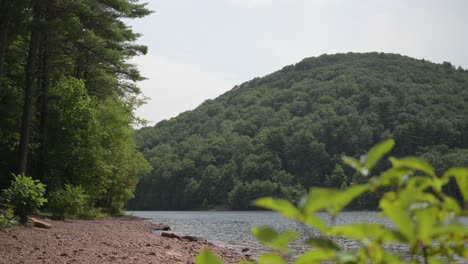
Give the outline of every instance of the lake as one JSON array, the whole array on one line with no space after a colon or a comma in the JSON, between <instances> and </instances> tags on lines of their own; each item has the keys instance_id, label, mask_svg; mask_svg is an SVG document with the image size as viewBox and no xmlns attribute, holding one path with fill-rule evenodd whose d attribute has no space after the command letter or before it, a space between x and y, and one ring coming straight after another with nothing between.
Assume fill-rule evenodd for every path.
<instances>
[{"instance_id":1,"label":"lake","mask_svg":"<svg viewBox=\"0 0 468 264\"><path fill-rule=\"evenodd\" d=\"M250 234L251 227L268 225L274 228L278 231L283 231L291 229L295 230L302 234L302 238L314 237L319 236L318 231L313 228L298 223L284 217L274 212L260 211L133 211L128 213L141 217L148 218L155 222L168 225L172 228L172 232L183 235L193 235L204 239L217 245L226 246L240 250L244 248L249 248L249 254L255 257L266 249ZM384 218L378 217L376 212L344 212L340 214L333 220L327 214L318 214L328 224L342 225L352 223L380 223L387 226L391 226L390 220ZM358 242L344 239L335 239L335 241L343 247L349 250L357 249L360 245ZM306 249L299 240L291 246L292 253L298 254ZM405 250L401 245L395 244L389 246L389 250L399 252L403 255ZM463 222L468 225L468 219L463 219Z\"/></svg>"}]
</instances>

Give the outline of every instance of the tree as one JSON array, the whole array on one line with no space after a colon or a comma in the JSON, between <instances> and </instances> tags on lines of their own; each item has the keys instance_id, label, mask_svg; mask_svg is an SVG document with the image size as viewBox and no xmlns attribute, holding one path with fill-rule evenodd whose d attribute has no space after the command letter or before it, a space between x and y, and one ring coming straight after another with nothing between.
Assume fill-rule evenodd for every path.
<instances>
[{"instance_id":1,"label":"tree","mask_svg":"<svg viewBox=\"0 0 468 264\"><path fill-rule=\"evenodd\" d=\"M134 145L133 125L137 120L132 113L141 102L136 82L143 79L136 67L128 62L131 57L146 53L147 47L135 43L140 34L134 32L125 20L144 17L152 12L145 5L133 0L86 1L28 0L9 1L0 0L0 29L0 125L2 129L0 135L1 185L8 185L7 175L14 171L26 173L47 183L49 192L63 188L65 184L78 185L83 184L84 191L92 198L92 202L107 207L112 214L120 211L125 201L129 198L139 176L150 169ZM106 147L125 149L125 154L114 149L120 160L106 153ZM116 141L112 144L105 140L109 137Z\"/></svg>"},{"instance_id":2,"label":"tree","mask_svg":"<svg viewBox=\"0 0 468 264\"><path fill-rule=\"evenodd\" d=\"M247 195L254 181L280 183L287 189L299 193L312 187L345 187L361 183L362 179L348 168L342 167L341 155L347 155L360 159L360 155L375 143L393 137L399 144L393 151L395 155L411 155L443 146L462 154L468 147L468 139L466 131L468 127L468 95L466 87L468 76L466 71L451 70L445 65L430 63L395 54L373 53L347 53L308 58L296 64L288 66L272 74L243 83L226 93L174 118L136 132L140 149L148 160L158 160L146 181L151 187L141 184L137 187L137 196L131 207L138 210L139 204L146 205L145 209L175 209L162 198L156 202L144 199L156 199L152 192L162 193L158 197L173 197L179 195L192 202L190 208L200 208L204 199L212 207L223 206L224 200L212 197L220 195L218 187L214 193L208 193L210 181L220 182L223 168L228 164L235 164L231 177L226 181L229 186L221 190L225 194L231 193L237 208L250 208L248 202L242 202L243 194ZM160 146L169 146L177 160L190 160L194 163L190 174L182 174L177 171L168 169L170 163L163 162L158 158ZM349 206L354 209L376 209L378 199L382 192L376 192L374 196L364 195ZM174 178L190 193L163 187L169 186L166 180ZM459 198L456 189L448 186L446 191ZM382 163L375 170L382 171L389 167L389 163ZM456 159L454 154L449 157L457 161L463 159L464 153ZM287 195L287 191L279 190L276 196ZM441 162L434 162L438 170L443 169Z\"/></svg>"}]
</instances>

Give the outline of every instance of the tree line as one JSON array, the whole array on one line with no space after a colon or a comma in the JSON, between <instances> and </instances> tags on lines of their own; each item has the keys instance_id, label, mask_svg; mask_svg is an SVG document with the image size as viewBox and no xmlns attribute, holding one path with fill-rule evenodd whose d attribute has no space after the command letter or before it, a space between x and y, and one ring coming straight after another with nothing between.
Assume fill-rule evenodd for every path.
<instances>
[{"instance_id":1,"label":"tree line","mask_svg":"<svg viewBox=\"0 0 468 264\"><path fill-rule=\"evenodd\" d=\"M434 164L438 173L452 166L468 166L468 71L448 63L438 64L394 54L376 53L353 54L349 53L309 58L261 78L256 78L239 86L213 100L207 100L196 109L137 131L137 143L141 151L154 168L152 172L141 180L137 187L136 196L129 204L130 208L150 210L173 209L252 209L251 201L259 197L272 196L296 200L312 187L334 187L343 189L366 181L363 177L342 163L342 155L358 157L373 145L385 139L393 138L397 144L391 155L402 156L414 155L421 156ZM378 192L361 196L349 206L354 209L377 208ZM460 199L459 191L455 184L448 184L445 190ZM389 167L389 163L383 163L375 169L380 172Z\"/></svg>"},{"instance_id":2,"label":"tree line","mask_svg":"<svg viewBox=\"0 0 468 264\"><path fill-rule=\"evenodd\" d=\"M111 213L117 213L121 211L126 200L131 197L138 178L150 170L150 166L136 148L133 127L139 121L132 112L142 103L136 82L144 79L136 67L128 62L130 58L147 53L147 47L136 43L140 35L134 32L126 21L141 18L151 13L146 5L133 0L85 0L81 1L67 0L0 0L0 188L7 188L12 180L12 173L29 175L45 184L48 194L62 189L67 185L80 187L88 197L93 207L100 207Z\"/></svg>"}]
</instances>

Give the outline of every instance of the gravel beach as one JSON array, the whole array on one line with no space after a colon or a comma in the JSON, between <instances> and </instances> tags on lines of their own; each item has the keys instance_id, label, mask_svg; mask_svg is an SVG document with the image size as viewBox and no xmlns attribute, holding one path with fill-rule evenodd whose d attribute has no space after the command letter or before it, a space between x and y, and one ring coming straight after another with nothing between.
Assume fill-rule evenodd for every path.
<instances>
[{"instance_id":1,"label":"gravel beach","mask_svg":"<svg viewBox=\"0 0 468 264\"><path fill-rule=\"evenodd\" d=\"M245 258L240 254L232 249L220 247L202 242L173 238L164 237L154 232L158 225L142 218L125 217L123 218L109 218L93 220L71 220L63 221L43 220L52 225L52 229L46 229L34 227L12 227L0 232L0 263L142 263L193 263L196 255L205 247L209 248L219 256L227 263L236 263Z\"/></svg>"}]
</instances>

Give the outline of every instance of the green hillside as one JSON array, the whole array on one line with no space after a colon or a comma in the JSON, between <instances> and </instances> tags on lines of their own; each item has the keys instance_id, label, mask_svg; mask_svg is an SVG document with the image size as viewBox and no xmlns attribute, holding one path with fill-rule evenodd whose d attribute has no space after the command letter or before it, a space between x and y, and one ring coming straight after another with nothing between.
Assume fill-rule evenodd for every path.
<instances>
[{"instance_id":1,"label":"green hillside","mask_svg":"<svg viewBox=\"0 0 468 264\"><path fill-rule=\"evenodd\" d=\"M397 145L392 155L419 155L429 160L441 170L454 165L468 166L468 71L461 68L457 69L449 63L438 64L393 54L373 53L359 54L349 53L309 58L262 78L257 78L236 87L214 100L208 100L194 110L183 113L177 117L140 130L137 134L137 143L141 151L154 168L150 175L142 179L138 185L135 198L129 203L129 208L146 210L219 208L248 209L252 200L257 197L273 195L295 199L312 186L324 186L343 187L366 180L342 165L341 158L343 154L358 157L377 142L390 137L394 138ZM376 199L368 195L361 197L352 208L374 208ZM457 195L458 191L453 187L446 190Z\"/></svg>"}]
</instances>

